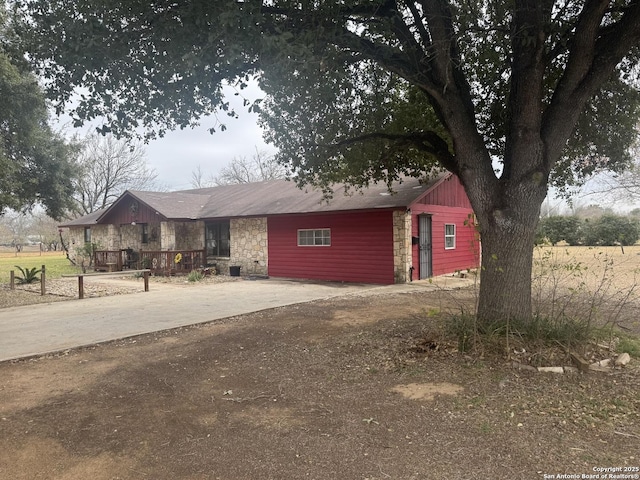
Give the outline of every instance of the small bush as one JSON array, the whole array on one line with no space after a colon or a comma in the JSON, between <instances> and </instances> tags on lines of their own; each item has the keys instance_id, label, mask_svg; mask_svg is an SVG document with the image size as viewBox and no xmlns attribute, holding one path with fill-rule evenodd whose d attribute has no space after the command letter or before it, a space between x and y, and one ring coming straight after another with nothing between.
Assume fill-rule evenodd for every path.
<instances>
[{"instance_id":1,"label":"small bush","mask_svg":"<svg viewBox=\"0 0 640 480\"><path fill-rule=\"evenodd\" d=\"M16 265L15 267L21 272L22 276L20 277L16 277L18 284L30 284L39 281L38 274L42 271L36 267L30 268L32 269L27 268L23 268Z\"/></svg>"},{"instance_id":2,"label":"small bush","mask_svg":"<svg viewBox=\"0 0 640 480\"><path fill-rule=\"evenodd\" d=\"M187 279L190 282L197 282L201 281L204 277L205 276L202 272L195 270L193 270L188 274Z\"/></svg>"},{"instance_id":3,"label":"small bush","mask_svg":"<svg viewBox=\"0 0 640 480\"><path fill-rule=\"evenodd\" d=\"M563 240L570 245L578 245L582 240L582 231L583 221L575 216L552 216L541 219L536 232L537 244L543 244L542 240L547 239L553 246Z\"/></svg>"}]
</instances>

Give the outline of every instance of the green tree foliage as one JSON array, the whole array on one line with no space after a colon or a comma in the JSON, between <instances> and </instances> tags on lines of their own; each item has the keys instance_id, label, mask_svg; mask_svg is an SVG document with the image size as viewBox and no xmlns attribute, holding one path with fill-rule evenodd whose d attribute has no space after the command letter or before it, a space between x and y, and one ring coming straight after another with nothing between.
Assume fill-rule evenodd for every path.
<instances>
[{"instance_id":1,"label":"green tree foliage","mask_svg":"<svg viewBox=\"0 0 640 480\"><path fill-rule=\"evenodd\" d=\"M232 83L240 90L255 76L268 96L260 105L246 101L247 108L259 108L270 139L280 147L280 159L301 183L325 185L338 180L361 186L376 180L388 182L403 175L425 176L437 165L459 175L478 218L483 247L479 316L484 320L530 316L532 249L541 205L550 182L561 186L601 168L622 169L630 162L627 153L638 117L639 94L635 87L640 39L640 0L509 0L460 2L456 0L347 0L339 2L200 0L181 2L22 0L28 20L21 34L40 73L47 79L50 94L60 108L83 86L74 113L78 121L105 118L103 130L123 134L145 126L149 137L163 134L167 129L188 127L215 110L235 115L222 97L222 84ZM498 173L494 168L494 159L502 162Z\"/></svg>"},{"instance_id":2,"label":"green tree foliage","mask_svg":"<svg viewBox=\"0 0 640 480\"><path fill-rule=\"evenodd\" d=\"M73 192L72 180L75 173L72 160L72 151L60 136L53 132L47 123L48 114L43 93L35 78L27 69L25 64L15 50L15 42L3 4L0 4L0 101L2 105L0 109L0 212L6 208L18 210L29 209L37 203L42 204L50 216L57 218L61 217L70 205L70 199Z\"/></svg>"},{"instance_id":3,"label":"green tree foliage","mask_svg":"<svg viewBox=\"0 0 640 480\"><path fill-rule=\"evenodd\" d=\"M604 214L596 217L582 218L575 216L554 216L543 218L539 223L537 231L538 244L545 240L555 245L559 242L564 241L570 245L605 246L621 245L626 246L635 244L640 238L640 222L633 215L625 216L610 214Z\"/></svg>"},{"instance_id":4,"label":"green tree foliage","mask_svg":"<svg viewBox=\"0 0 640 480\"><path fill-rule=\"evenodd\" d=\"M570 245L577 245L581 242L583 221L579 218L575 216L559 216L552 216L541 219L538 228L538 237L548 240L553 246L561 241L565 241Z\"/></svg>"},{"instance_id":5,"label":"green tree foliage","mask_svg":"<svg viewBox=\"0 0 640 480\"><path fill-rule=\"evenodd\" d=\"M635 244L640 238L640 226L637 220L629 217L614 215L604 215L596 219L585 222L584 229L584 241L586 245L598 246L596 245L606 246L619 245L626 246Z\"/></svg>"}]
</instances>

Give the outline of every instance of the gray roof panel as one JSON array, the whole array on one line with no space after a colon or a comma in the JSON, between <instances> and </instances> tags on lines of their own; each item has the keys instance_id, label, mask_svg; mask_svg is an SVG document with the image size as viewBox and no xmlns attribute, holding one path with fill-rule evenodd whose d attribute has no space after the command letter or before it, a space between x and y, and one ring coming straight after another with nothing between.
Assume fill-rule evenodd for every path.
<instances>
[{"instance_id":1,"label":"gray roof panel","mask_svg":"<svg viewBox=\"0 0 640 480\"><path fill-rule=\"evenodd\" d=\"M390 208L406 208L451 174L442 172L427 182L414 178L407 177L393 184L391 193L385 183L375 183L364 189L352 189L345 192L344 185L336 185L333 189L333 197L325 200L321 191L310 186L300 189L293 181L279 180L221 186L209 188L169 192L127 191L110 207L61 225L62 227L95 225L127 195L131 195L158 212L166 218L174 220L227 218L238 217L320 213L328 212Z\"/></svg>"}]
</instances>

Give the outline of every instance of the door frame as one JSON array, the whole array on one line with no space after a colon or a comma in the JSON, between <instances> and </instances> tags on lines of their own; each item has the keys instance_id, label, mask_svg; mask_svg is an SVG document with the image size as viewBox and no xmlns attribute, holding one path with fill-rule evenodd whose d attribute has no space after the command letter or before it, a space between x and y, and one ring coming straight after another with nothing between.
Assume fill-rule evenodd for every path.
<instances>
[{"instance_id":1,"label":"door frame","mask_svg":"<svg viewBox=\"0 0 640 480\"><path fill-rule=\"evenodd\" d=\"M418 245L419 261L419 278L420 280L429 278L433 276L433 232L432 215L428 214L420 214L418 217L418 233L419 241Z\"/></svg>"}]
</instances>

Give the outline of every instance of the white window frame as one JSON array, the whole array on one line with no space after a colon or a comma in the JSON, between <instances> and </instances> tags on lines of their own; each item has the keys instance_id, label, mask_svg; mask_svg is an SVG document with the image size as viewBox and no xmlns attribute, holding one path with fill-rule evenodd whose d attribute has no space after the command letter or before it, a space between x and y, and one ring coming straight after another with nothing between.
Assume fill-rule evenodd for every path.
<instances>
[{"instance_id":1,"label":"white window frame","mask_svg":"<svg viewBox=\"0 0 640 480\"><path fill-rule=\"evenodd\" d=\"M319 229L297 229L297 245L301 247L326 247L331 246L331 228L321 228Z\"/></svg>"},{"instance_id":2,"label":"white window frame","mask_svg":"<svg viewBox=\"0 0 640 480\"><path fill-rule=\"evenodd\" d=\"M445 250L451 250L456 248L456 224L444 224L444 232ZM448 233L448 227L453 227L453 233Z\"/></svg>"}]
</instances>

